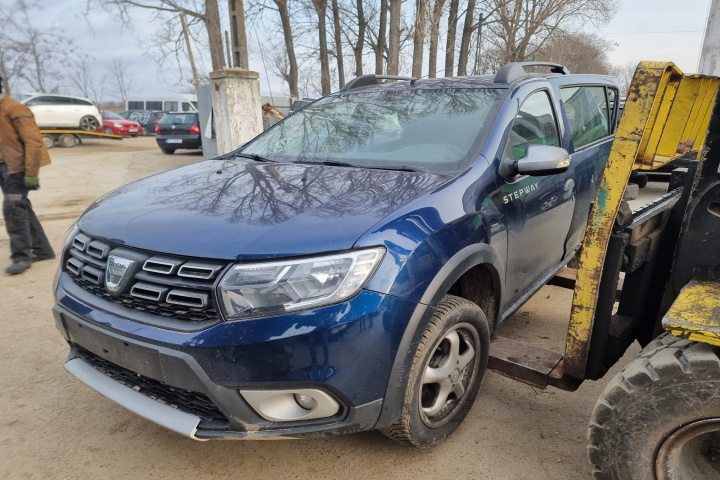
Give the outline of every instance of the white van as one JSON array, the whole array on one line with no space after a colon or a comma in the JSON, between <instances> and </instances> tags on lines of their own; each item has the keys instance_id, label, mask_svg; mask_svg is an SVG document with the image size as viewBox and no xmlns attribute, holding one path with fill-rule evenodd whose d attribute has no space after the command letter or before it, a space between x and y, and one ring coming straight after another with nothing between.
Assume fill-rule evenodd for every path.
<instances>
[{"instance_id":1,"label":"white van","mask_svg":"<svg viewBox=\"0 0 720 480\"><path fill-rule=\"evenodd\" d=\"M126 100L126 110L144 110L174 112L181 111L197 111L197 98L195 94L183 94L178 93L174 94L130 94Z\"/></svg>"}]
</instances>

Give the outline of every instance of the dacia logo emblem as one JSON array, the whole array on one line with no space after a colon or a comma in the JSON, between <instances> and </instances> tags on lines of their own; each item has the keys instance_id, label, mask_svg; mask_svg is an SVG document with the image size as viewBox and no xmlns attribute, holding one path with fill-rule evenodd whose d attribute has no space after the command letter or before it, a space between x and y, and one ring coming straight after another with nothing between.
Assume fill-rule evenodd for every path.
<instances>
[{"instance_id":1,"label":"dacia logo emblem","mask_svg":"<svg viewBox=\"0 0 720 480\"><path fill-rule=\"evenodd\" d=\"M136 261L114 255L110 255L108 261L106 273L105 284L108 291L112 292L116 292L120 290L126 281L126 274L132 268Z\"/></svg>"}]
</instances>

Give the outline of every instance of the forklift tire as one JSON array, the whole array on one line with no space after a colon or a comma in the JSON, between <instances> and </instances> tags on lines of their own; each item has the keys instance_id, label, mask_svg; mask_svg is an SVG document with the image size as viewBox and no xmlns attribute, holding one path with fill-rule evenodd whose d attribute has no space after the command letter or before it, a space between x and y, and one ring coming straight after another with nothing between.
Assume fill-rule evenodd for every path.
<instances>
[{"instance_id":1,"label":"forklift tire","mask_svg":"<svg viewBox=\"0 0 720 480\"><path fill-rule=\"evenodd\" d=\"M166 154L171 155L175 153L175 149L165 148L161 148L162 152Z\"/></svg>"},{"instance_id":2,"label":"forklift tire","mask_svg":"<svg viewBox=\"0 0 720 480\"><path fill-rule=\"evenodd\" d=\"M679 338L666 333L657 338L644 348L636 359L612 379L597 402L590 420L588 452L595 480L641 480L720 479L720 347Z\"/></svg>"},{"instance_id":3,"label":"forklift tire","mask_svg":"<svg viewBox=\"0 0 720 480\"><path fill-rule=\"evenodd\" d=\"M474 303L462 298L446 295L438 306L421 339L415 355L399 420L381 430L383 434L403 444L418 447L430 447L439 443L455 431L471 409L487 367L489 355L489 330L486 317L481 309Z\"/></svg>"}]
</instances>

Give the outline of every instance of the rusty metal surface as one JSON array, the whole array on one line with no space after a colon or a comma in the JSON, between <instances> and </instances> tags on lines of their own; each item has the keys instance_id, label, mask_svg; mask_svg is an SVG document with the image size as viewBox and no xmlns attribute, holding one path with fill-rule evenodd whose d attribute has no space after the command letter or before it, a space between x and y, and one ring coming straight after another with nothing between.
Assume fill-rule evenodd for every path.
<instances>
[{"instance_id":1,"label":"rusty metal surface","mask_svg":"<svg viewBox=\"0 0 720 480\"><path fill-rule=\"evenodd\" d=\"M539 388L544 388L548 386L550 374L557 366L562 358L560 354L504 337L495 335L490 342L490 355L488 368L508 377Z\"/></svg>"},{"instance_id":2,"label":"rusty metal surface","mask_svg":"<svg viewBox=\"0 0 720 480\"><path fill-rule=\"evenodd\" d=\"M597 304L600 283L609 240L618 210L632 170L641 165L654 165L660 147L665 148L676 140L667 140L668 136L677 136L679 142L685 138L685 148L690 145L697 145L697 139L705 137L699 133L710 118L710 112L717 88L717 78L705 77L684 77L679 69L672 63L654 62L640 62L632 81L614 141L595 201L592 207L582 246L564 357L564 373L579 379L584 379ZM678 91L693 99L691 108L687 100L672 107ZM686 117L680 110L680 105L690 110ZM695 96L688 95L692 88L698 89ZM683 85L684 79L691 79Z\"/></svg>"},{"instance_id":3,"label":"rusty metal surface","mask_svg":"<svg viewBox=\"0 0 720 480\"><path fill-rule=\"evenodd\" d=\"M663 327L675 336L720 346L720 282L702 281L693 280L684 287L670 309L662 319Z\"/></svg>"}]
</instances>

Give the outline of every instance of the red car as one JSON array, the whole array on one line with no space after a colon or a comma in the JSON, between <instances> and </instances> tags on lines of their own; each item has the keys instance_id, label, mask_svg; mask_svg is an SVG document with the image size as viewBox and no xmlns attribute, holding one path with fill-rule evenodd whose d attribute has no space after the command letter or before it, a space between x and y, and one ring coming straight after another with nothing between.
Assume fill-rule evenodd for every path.
<instances>
[{"instance_id":1,"label":"red car","mask_svg":"<svg viewBox=\"0 0 720 480\"><path fill-rule=\"evenodd\" d=\"M138 136L142 134L142 128L138 122L126 119L115 113L106 111L102 111L101 114L103 122L102 128L97 130L107 134Z\"/></svg>"}]
</instances>

